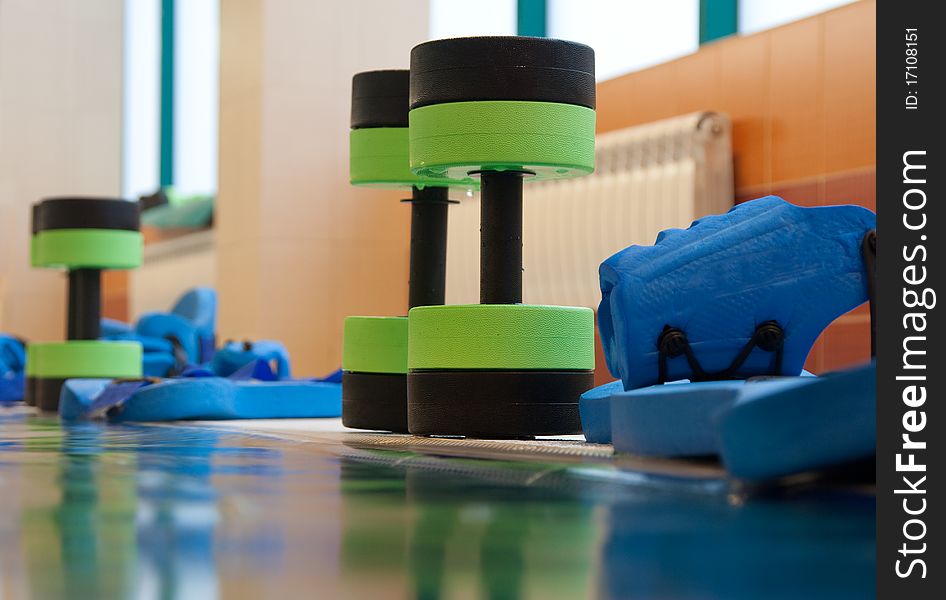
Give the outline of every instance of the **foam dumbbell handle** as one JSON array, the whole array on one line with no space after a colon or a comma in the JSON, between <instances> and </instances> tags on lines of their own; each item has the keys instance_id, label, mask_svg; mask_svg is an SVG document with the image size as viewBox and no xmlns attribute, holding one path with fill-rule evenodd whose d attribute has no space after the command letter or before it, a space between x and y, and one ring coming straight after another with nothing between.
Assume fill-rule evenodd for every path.
<instances>
[{"instance_id":1,"label":"foam dumbbell handle","mask_svg":"<svg viewBox=\"0 0 946 600\"><path fill-rule=\"evenodd\" d=\"M447 187L431 187L419 188L414 186L412 196L409 291L409 309L418 306L439 305L445 302L447 222L448 194Z\"/></svg>"},{"instance_id":2,"label":"foam dumbbell handle","mask_svg":"<svg viewBox=\"0 0 946 600\"><path fill-rule=\"evenodd\" d=\"M99 338L101 333L101 284L100 269L81 268L69 271L68 290L69 296L67 322L67 338L71 340L94 340Z\"/></svg>"},{"instance_id":3,"label":"foam dumbbell handle","mask_svg":"<svg viewBox=\"0 0 946 600\"><path fill-rule=\"evenodd\" d=\"M481 175L481 247L480 302L484 304L520 304L522 300L522 172L510 171L484 171Z\"/></svg>"}]
</instances>

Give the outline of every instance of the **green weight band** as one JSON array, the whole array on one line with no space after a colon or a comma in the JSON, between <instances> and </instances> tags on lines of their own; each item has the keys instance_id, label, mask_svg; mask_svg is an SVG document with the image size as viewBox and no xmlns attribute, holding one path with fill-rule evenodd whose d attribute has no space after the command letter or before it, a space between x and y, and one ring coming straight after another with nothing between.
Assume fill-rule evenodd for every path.
<instances>
[{"instance_id":1,"label":"green weight band","mask_svg":"<svg viewBox=\"0 0 946 600\"><path fill-rule=\"evenodd\" d=\"M350 182L354 185L360 185L384 187L404 187L432 185L451 185L475 187L477 183L473 178L466 178L462 181L450 182L442 180L432 180L413 174L409 167L408 127L380 127L357 129L350 131Z\"/></svg>"},{"instance_id":2,"label":"green weight band","mask_svg":"<svg viewBox=\"0 0 946 600\"><path fill-rule=\"evenodd\" d=\"M352 316L346 318L344 322L342 369L350 372L373 373L407 373L408 319L405 317L370 317Z\"/></svg>"},{"instance_id":3,"label":"green weight band","mask_svg":"<svg viewBox=\"0 0 946 600\"><path fill-rule=\"evenodd\" d=\"M28 377L45 378L117 378L140 377L142 373L142 346L137 342L127 342L84 340L30 344L27 349L26 373Z\"/></svg>"},{"instance_id":4,"label":"green weight band","mask_svg":"<svg viewBox=\"0 0 946 600\"><path fill-rule=\"evenodd\" d=\"M32 237L31 244L32 267L74 268L129 269L140 266L143 255L143 238L140 232L127 230L105 229L58 229L40 231Z\"/></svg>"},{"instance_id":5,"label":"green weight band","mask_svg":"<svg viewBox=\"0 0 946 600\"><path fill-rule=\"evenodd\" d=\"M451 180L467 178L470 171L524 169L534 172L537 180L578 176L594 172L595 111L586 107L560 103L513 101L478 101L429 105L409 111L411 171L430 178Z\"/></svg>"},{"instance_id":6,"label":"green weight band","mask_svg":"<svg viewBox=\"0 0 946 600\"><path fill-rule=\"evenodd\" d=\"M594 315L590 308L520 305L455 305L417 307L409 311L409 333L408 362L410 370L443 369L589 370L594 368Z\"/></svg>"}]
</instances>

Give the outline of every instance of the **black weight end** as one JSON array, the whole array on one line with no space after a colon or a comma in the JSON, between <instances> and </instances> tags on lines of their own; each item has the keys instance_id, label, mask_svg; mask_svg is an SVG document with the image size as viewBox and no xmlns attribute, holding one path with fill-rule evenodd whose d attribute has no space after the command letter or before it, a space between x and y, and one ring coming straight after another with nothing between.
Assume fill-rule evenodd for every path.
<instances>
[{"instance_id":1,"label":"black weight end","mask_svg":"<svg viewBox=\"0 0 946 600\"><path fill-rule=\"evenodd\" d=\"M402 433L407 433L407 376L403 374L371 373L358 373L345 371L342 376L342 422L346 427Z\"/></svg>"},{"instance_id":2,"label":"black weight end","mask_svg":"<svg viewBox=\"0 0 946 600\"><path fill-rule=\"evenodd\" d=\"M31 377L27 379L26 387L24 391L24 402L29 406L36 406L40 411L47 412L57 412L59 407L61 389L67 379L63 378L49 378Z\"/></svg>"},{"instance_id":3,"label":"black weight end","mask_svg":"<svg viewBox=\"0 0 946 600\"><path fill-rule=\"evenodd\" d=\"M595 386L593 371L419 371L408 374L408 421L410 432L416 435L453 435L477 438L516 439L547 435L580 434L581 430L578 404L580 395Z\"/></svg>"},{"instance_id":4,"label":"black weight end","mask_svg":"<svg viewBox=\"0 0 946 600\"><path fill-rule=\"evenodd\" d=\"M429 105L464 101L531 101L563 103L595 108L595 70L594 49L583 44L556 39L516 36L489 36L446 39L426 42L414 47L411 53L410 88L410 109Z\"/></svg>"},{"instance_id":5,"label":"black weight end","mask_svg":"<svg viewBox=\"0 0 946 600\"><path fill-rule=\"evenodd\" d=\"M140 209L138 203L120 199L104 198L57 197L45 199L33 205L32 214L32 231L34 235L45 230L70 229L107 229L136 231L140 230Z\"/></svg>"},{"instance_id":6,"label":"black weight end","mask_svg":"<svg viewBox=\"0 0 946 600\"><path fill-rule=\"evenodd\" d=\"M383 127L408 127L409 70L378 70L358 73L352 78L351 129Z\"/></svg>"}]
</instances>

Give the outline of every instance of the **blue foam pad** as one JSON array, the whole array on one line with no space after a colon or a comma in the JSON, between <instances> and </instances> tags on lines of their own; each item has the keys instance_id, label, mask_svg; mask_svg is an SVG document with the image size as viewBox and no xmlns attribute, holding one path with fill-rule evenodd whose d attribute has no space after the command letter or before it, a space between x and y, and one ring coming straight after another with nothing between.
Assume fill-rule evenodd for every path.
<instances>
[{"instance_id":1,"label":"blue foam pad","mask_svg":"<svg viewBox=\"0 0 946 600\"><path fill-rule=\"evenodd\" d=\"M64 382L60 392L59 415L63 420L74 420L82 418L88 411L95 398L101 394L112 381L111 379L69 379Z\"/></svg>"},{"instance_id":2,"label":"blue foam pad","mask_svg":"<svg viewBox=\"0 0 946 600\"><path fill-rule=\"evenodd\" d=\"M23 398L26 356L23 342L18 338L4 334L0 334L0 404L11 403L19 401Z\"/></svg>"},{"instance_id":3,"label":"blue foam pad","mask_svg":"<svg viewBox=\"0 0 946 600\"><path fill-rule=\"evenodd\" d=\"M607 259L599 269L602 297L597 317L610 373L621 378L628 390L658 383L658 339L665 325L683 329L700 364L708 371L724 371L751 338L757 325L770 320L778 321L785 333L784 352L781 374L797 376L817 335L834 319L867 300L867 282L860 247L865 234L876 227L876 214L858 206L798 207L772 196L740 204L725 214L696 220L687 230L666 230L659 235L654 246L632 246ZM770 373L773 354L754 348L735 376L743 378ZM668 380L689 378L692 373L684 356L668 359Z\"/></svg>"},{"instance_id":4,"label":"blue foam pad","mask_svg":"<svg viewBox=\"0 0 946 600\"><path fill-rule=\"evenodd\" d=\"M766 480L797 473L821 469L874 456L876 445L876 365L872 363L865 366L816 378L800 378L780 383L746 385L738 401L720 418L718 432L721 457L728 471L736 477L747 480Z\"/></svg>"},{"instance_id":5,"label":"blue foam pad","mask_svg":"<svg viewBox=\"0 0 946 600\"><path fill-rule=\"evenodd\" d=\"M229 376L242 367L252 362L260 360L269 363L274 363L276 367L274 374L279 379L291 378L291 367L288 352L281 343L270 340L261 340L251 343L231 342L225 345L215 353L211 362L211 368L214 373L221 376Z\"/></svg>"},{"instance_id":6,"label":"blue foam pad","mask_svg":"<svg viewBox=\"0 0 946 600\"><path fill-rule=\"evenodd\" d=\"M117 421L140 421L244 419L305 418L336 417L341 416L341 388L340 384L293 381L277 381L273 382L239 381L216 377L212 378L179 379L169 380L142 388L131 396L113 418Z\"/></svg>"},{"instance_id":7,"label":"blue foam pad","mask_svg":"<svg viewBox=\"0 0 946 600\"><path fill-rule=\"evenodd\" d=\"M172 336L178 340L191 363L195 364L199 361L200 353L200 342L196 327L190 322L181 316L171 313L149 313L141 316L136 326L136 334L140 340L163 340L167 343L167 338Z\"/></svg>"},{"instance_id":8,"label":"blue foam pad","mask_svg":"<svg viewBox=\"0 0 946 600\"><path fill-rule=\"evenodd\" d=\"M621 391L612 396L610 405L613 443L615 451L662 457L696 456L716 454L718 449L715 421L720 413L734 404L746 383L742 381L716 381L659 385L626 392Z\"/></svg>"},{"instance_id":9,"label":"blue foam pad","mask_svg":"<svg viewBox=\"0 0 946 600\"><path fill-rule=\"evenodd\" d=\"M102 338L110 340L128 340L139 341L143 347L145 376L166 377L174 367L184 367L178 363L174 348L169 340L173 337L179 342L188 363L194 365L210 361L214 354L216 317L216 294L213 289L198 287L187 292L178 300L170 312L150 312L141 316L134 328L124 323L108 319L102 319Z\"/></svg>"},{"instance_id":10,"label":"blue foam pad","mask_svg":"<svg viewBox=\"0 0 946 600\"><path fill-rule=\"evenodd\" d=\"M219 377L198 377L173 379L152 383L140 381L118 382L114 383L109 380L68 380L63 387L60 400L60 416L65 419L107 417L114 421L146 421L302 418L337 417L341 415L341 385L337 383L306 381L273 381L237 380Z\"/></svg>"},{"instance_id":11,"label":"blue foam pad","mask_svg":"<svg viewBox=\"0 0 946 600\"><path fill-rule=\"evenodd\" d=\"M133 327L130 325L121 321L107 318L102 318L100 322L101 331L100 334L102 338L109 338L113 336L129 335L133 335Z\"/></svg>"},{"instance_id":12,"label":"blue foam pad","mask_svg":"<svg viewBox=\"0 0 946 600\"><path fill-rule=\"evenodd\" d=\"M142 375L146 377L165 377L175 366L175 360L173 356L170 352L146 352L143 354L142 367Z\"/></svg>"},{"instance_id":13,"label":"blue foam pad","mask_svg":"<svg viewBox=\"0 0 946 600\"><path fill-rule=\"evenodd\" d=\"M201 336L213 336L216 330L216 319L217 297L214 289L205 287L196 287L184 294L176 303L171 312L185 319L193 325Z\"/></svg>"},{"instance_id":14,"label":"blue foam pad","mask_svg":"<svg viewBox=\"0 0 946 600\"><path fill-rule=\"evenodd\" d=\"M612 394L623 391L623 383L618 380L594 388L582 394L579 401L579 408L582 430L586 441L594 443L611 443L612 437L610 401Z\"/></svg>"}]
</instances>

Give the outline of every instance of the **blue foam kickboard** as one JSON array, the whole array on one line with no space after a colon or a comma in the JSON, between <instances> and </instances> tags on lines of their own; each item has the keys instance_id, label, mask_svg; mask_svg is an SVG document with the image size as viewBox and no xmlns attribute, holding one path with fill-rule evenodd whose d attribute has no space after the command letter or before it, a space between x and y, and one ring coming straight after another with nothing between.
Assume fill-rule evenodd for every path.
<instances>
[{"instance_id":1,"label":"blue foam kickboard","mask_svg":"<svg viewBox=\"0 0 946 600\"><path fill-rule=\"evenodd\" d=\"M623 391L623 383L618 380L594 388L582 394L579 401L579 409L582 429L586 442L610 444L612 440L610 401L612 394Z\"/></svg>"},{"instance_id":2,"label":"blue foam kickboard","mask_svg":"<svg viewBox=\"0 0 946 600\"><path fill-rule=\"evenodd\" d=\"M87 411L96 397L111 383L112 379L69 379L64 382L60 392L59 415L63 420L73 420L81 418Z\"/></svg>"},{"instance_id":3,"label":"blue foam kickboard","mask_svg":"<svg viewBox=\"0 0 946 600\"><path fill-rule=\"evenodd\" d=\"M674 229L661 232L653 246L632 246L608 258L599 269L602 297L597 316L607 364L611 373L622 379L627 390L659 383L657 340L666 325L682 329L703 369L713 372L727 368L761 323L774 319L782 326L785 336L781 375L798 375L816 337L832 320L867 300L867 279L861 253L862 239L876 224L876 215L870 210L855 206L798 207L772 196L740 204L725 214L698 219L686 230ZM740 378L771 373L773 354L755 348L735 375ZM667 381L690 378L691 370L684 355L667 360Z\"/></svg>"},{"instance_id":4,"label":"blue foam kickboard","mask_svg":"<svg viewBox=\"0 0 946 600\"><path fill-rule=\"evenodd\" d=\"M821 469L874 456L876 445L876 364L872 364L811 379L805 378L793 379L789 385L747 385L739 399L718 421L721 460L732 475L745 480L767 480L791 474Z\"/></svg>"},{"instance_id":5,"label":"blue foam kickboard","mask_svg":"<svg viewBox=\"0 0 946 600\"><path fill-rule=\"evenodd\" d=\"M718 447L714 423L719 413L732 405L747 384L742 380L659 385L616 394L611 398L610 409L612 428L612 440L616 451L652 456L671 457L694 456L716 454Z\"/></svg>"},{"instance_id":6,"label":"blue foam kickboard","mask_svg":"<svg viewBox=\"0 0 946 600\"><path fill-rule=\"evenodd\" d=\"M144 421L305 418L337 417L341 415L341 387L340 383L297 380L273 381L236 380L219 377L193 377L167 380L138 388L105 411L97 411L95 405L103 393L115 387L109 380L68 380L63 387L60 403L60 415L65 419L83 418L107 415L112 421Z\"/></svg>"},{"instance_id":7,"label":"blue foam kickboard","mask_svg":"<svg viewBox=\"0 0 946 600\"><path fill-rule=\"evenodd\" d=\"M12 403L22 400L25 383L25 373L26 355L24 343L20 339L0 332L0 404Z\"/></svg>"}]
</instances>

